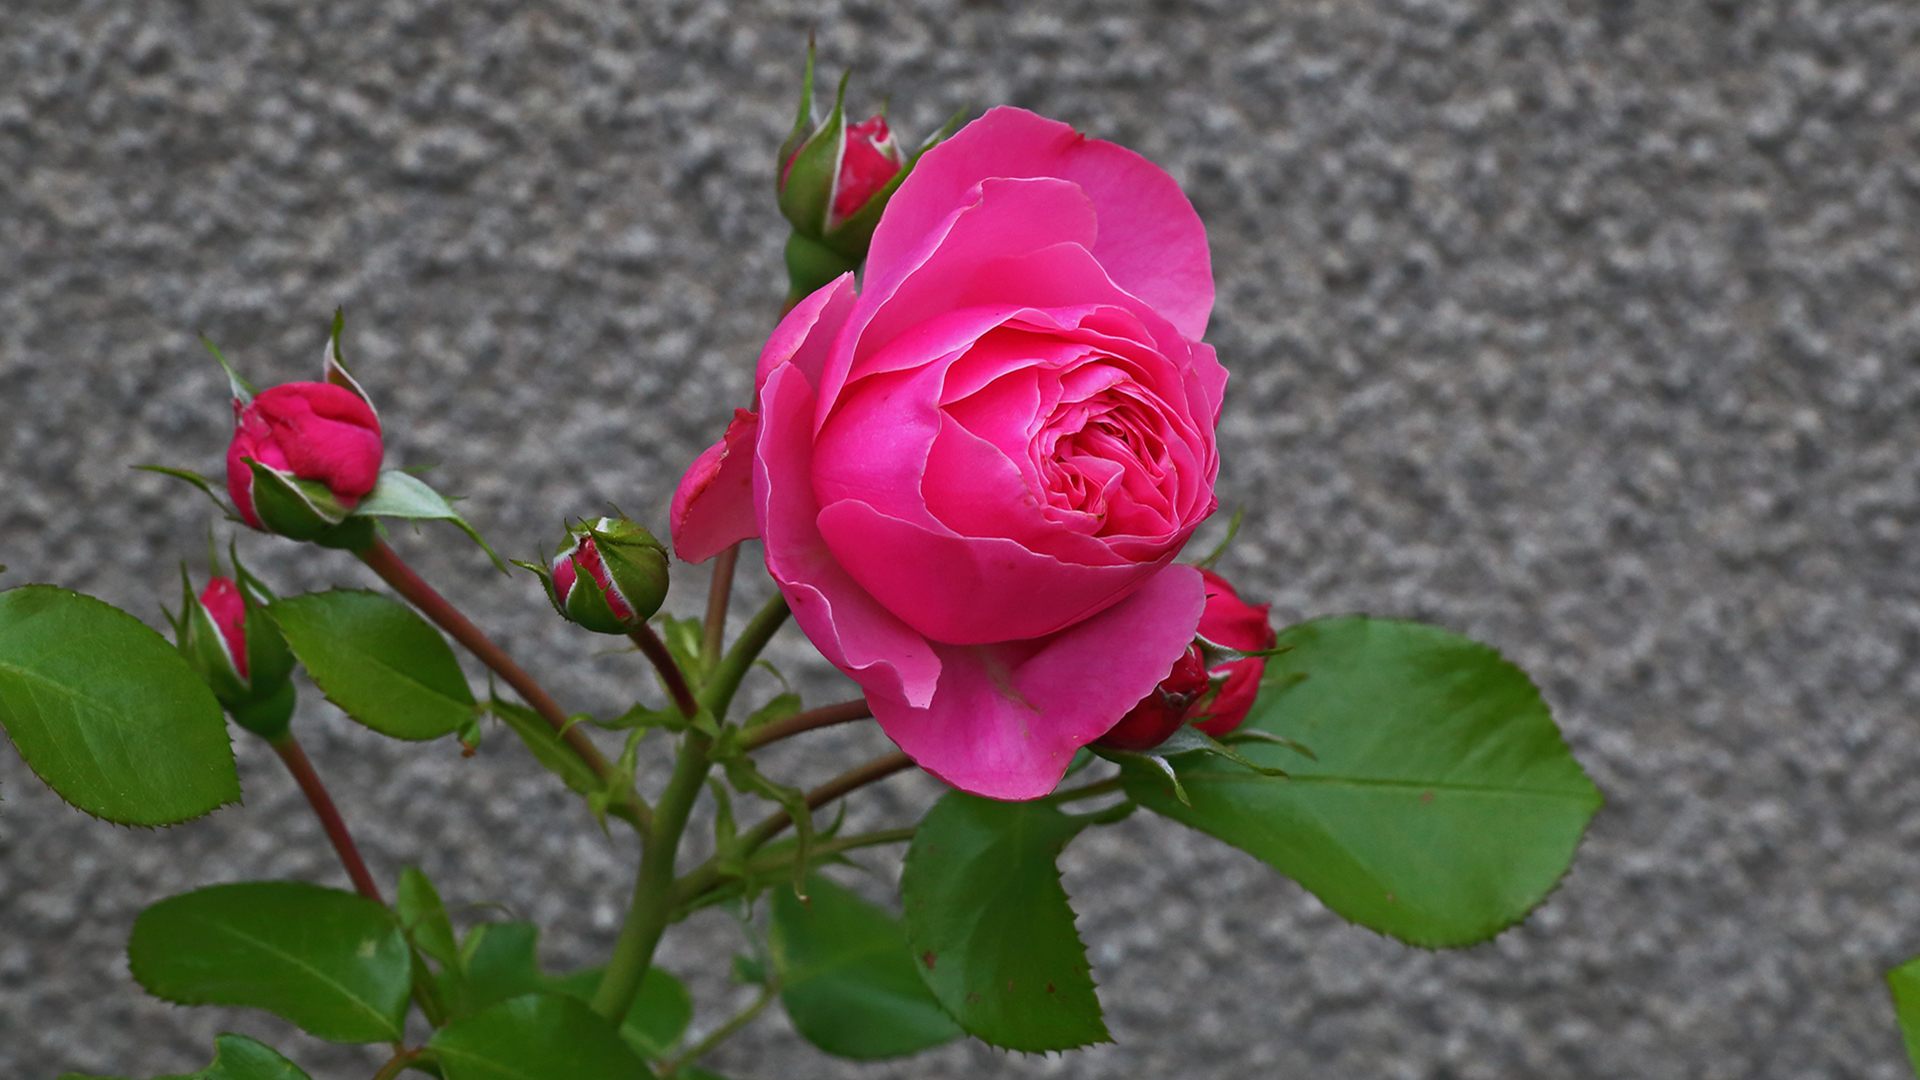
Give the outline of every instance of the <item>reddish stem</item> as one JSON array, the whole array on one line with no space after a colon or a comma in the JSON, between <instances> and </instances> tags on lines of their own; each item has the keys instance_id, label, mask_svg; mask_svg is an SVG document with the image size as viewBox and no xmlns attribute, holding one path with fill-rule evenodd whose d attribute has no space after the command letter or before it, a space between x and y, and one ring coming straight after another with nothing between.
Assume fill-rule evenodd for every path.
<instances>
[{"instance_id":1,"label":"reddish stem","mask_svg":"<svg viewBox=\"0 0 1920 1080\"><path fill-rule=\"evenodd\" d=\"M270 742L301 788L359 893L375 902L385 903L329 793L298 742L289 730L286 735Z\"/></svg>"},{"instance_id":2,"label":"reddish stem","mask_svg":"<svg viewBox=\"0 0 1920 1080\"><path fill-rule=\"evenodd\" d=\"M658 635L648 624L640 623L627 634L655 668L676 704L684 715L690 719L698 713L698 705L683 673Z\"/></svg>"},{"instance_id":3,"label":"reddish stem","mask_svg":"<svg viewBox=\"0 0 1920 1080\"><path fill-rule=\"evenodd\" d=\"M724 643L724 633L732 586L739 554L739 544L733 544L717 555L713 570L703 634L703 660L709 670L719 661Z\"/></svg>"},{"instance_id":4,"label":"reddish stem","mask_svg":"<svg viewBox=\"0 0 1920 1080\"><path fill-rule=\"evenodd\" d=\"M529 674L517 665L504 651L414 572L383 540L376 539L369 547L357 554L373 571L507 683L523 700L548 722L595 773L604 778L611 768L599 751L576 726L570 726L568 716Z\"/></svg>"},{"instance_id":5,"label":"reddish stem","mask_svg":"<svg viewBox=\"0 0 1920 1080\"><path fill-rule=\"evenodd\" d=\"M814 729L865 719L873 716L868 700L863 698L801 712L778 721L771 722L743 733L740 744L742 749L750 751L764 745Z\"/></svg>"}]
</instances>

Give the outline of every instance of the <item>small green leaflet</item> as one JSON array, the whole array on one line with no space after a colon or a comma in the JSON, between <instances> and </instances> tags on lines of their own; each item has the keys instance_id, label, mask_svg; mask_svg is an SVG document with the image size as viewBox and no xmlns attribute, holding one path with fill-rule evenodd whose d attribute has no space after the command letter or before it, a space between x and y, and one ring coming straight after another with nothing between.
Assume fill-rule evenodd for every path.
<instances>
[{"instance_id":1,"label":"small green leaflet","mask_svg":"<svg viewBox=\"0 0 1920 1080\"><path fill-rule=\"evenodd\" d=\"M412 610L380 594L366 591L338 589L278 599L266 608L317 686L352 718L377 732L404 740L430 740L460 729L476 712L476 701L453 653L438 631Z\"/></svg>"},{"instance_id":2,"label":"small green leaflet","mask_svg":"<svg viewBox=\"0 0 1920 1080\"><path fill-rule=\"evenodd\" d=\"M508 568L479 533L456 512L448 500L415 476L400 470L389 470L381 473L375 488L355 506L354 513L359 516L414 520L442 520L450 522L467 534L489 557L504 574Z\"/></svg>"},{"instance_id":3,"label":"small green leaflet","mask_svg":"<svg viewBox=\"0 0 1920 1080\"><path fill-rule=\"evenodd\" d=\"M913 1054L959 1037L963 1033L944 1012L917 972L903 923L836 883L816 874L807 883L808 901L802 901L789 889L773 889L768 948L780 974L779 994L798 1033L827 1053L863 1061Z\"/></svg>"},{"instance_id":4,"label":"small green leaflet","mask_svg":"<svg viewBox=\"0 0 1920 1080\"><path fill-rule=\"evenodd\" d=\"M1920 957L1916 957L1887 973L1886 978L1894 1003L1896 1015L1910 1063L1916 1070L1920 1072Z\"/></svg>"},{"instance_id":5,"label":"small green leaflet","mask_svg":"<svg viewBox=\"0 0 1920 1080\"><path fill-rule=\"evenodd\" d=\"M1570 754L1532 682L1493 649L1433 626L1360 616L1315 620L1280 634L1281 653L1268 658L1262 694L1242 728L1311 746L1315 760L1259 739L1238 740L1233 748L1257 765L1286 768L1290 778L1266 776L1219 758L1185 755L1174 763L1190 805L1177 798L1166 778L1132 766L1126 772L1128 794L1147 807L1242 848L1298 881L1339 914L1362 925L1427 948L1481 942L1524 918L1559 882L1601 797Z\"/></svg>"},{"instance_id":6,"label":"small green leaflet","mask_svg":"<svg viewBox=\"0 0 1920 1080\"><path fill-rule=\"evenodd\" d=\"M457 1015L469 1015L509 999L536 992L558 993L589 1003L599 985L602 968L595 967L559 976L548 975L537 963L538 928L527 922L484 923L471 929L461 950L465 970L464 985L457 988L443 973L441 990L450 1002L458 999L463 1003ZM678 1040L692 1018L692 1000L684 985L668 971L652 966L644 976L620 1033L634 1052L650 1059L664 1056Z\"/></svg>"},{"instance_id":7,"label":"small green leaflet","mask_svg":"<svg viewBox=\"0 0 1920 1080\"><path fill-rule=\"evenodd\" d=\"M999 1048L1031 1052L1070 1049L1109 1040L1072 910L1061 886L1056 861L1067 842L1093 819L1066 815L1049 804L1000 802L952 791L936 803L920 824L907 854L901 884L908 936L918 973L942 1005L969 1034Z\"/></svg>"},{"instance_id":8,"label":"small green leaflet","mask_svg":"<svg viewBox=\"0 0 1920 1080\"><path fill-rule=\"evenodd\" d=\"M160 1077L154 1080L310 1080L308 1074L271 1048L243 1035L224 1033L215 1038L216 1054L211 1064L198 1072ZM90 1077L77 1073L66 1073L59 1080L113 1080L105 1077Z\"/></svg>"},{"instance_id":9,"label":"small green leaflet","mask_svg":"<svg viewBox=\"0 0 1920 1080\"><path fill-rule=\"evenodd\" d=\"M119 824L149 826L175 824L239 801L241 794L224 716L212 693L171 643L132 616L94 598L46 585L30 585L0 592L0 722L30 768L62 798L83 811Z\"/></svg>"},{"instance_id":10,"label":"small green leaflet","mask_svg":"<svg viewBox=\"0 0 1920 1080\"><path fill-rule=\"evenodd\" d=\"M128 952L133 977L152 995L177 1004L246 1006L273 1012L317 1037L341 1043L384 1042L402 1038L402 1022L410 999L411 955L397 919L388 908L358 895L298 882L265 881L216 885L166 899L146 909L136 920Z\"/></svg>"},{"instance_id":11,"label":"small green leaflet","mask_svg":"<svg viewBox=\"0 0 1920 1080\"><path fill-rule=\"evenodd\" d=\"M607 1021L577 998L550 993L532 993L505 1000L471 1017L455 1020L434 1034L427 1044L437 1054L447 1080L630 1080L649 1075L647 1067Z\"/></svg>"}]
</instances>

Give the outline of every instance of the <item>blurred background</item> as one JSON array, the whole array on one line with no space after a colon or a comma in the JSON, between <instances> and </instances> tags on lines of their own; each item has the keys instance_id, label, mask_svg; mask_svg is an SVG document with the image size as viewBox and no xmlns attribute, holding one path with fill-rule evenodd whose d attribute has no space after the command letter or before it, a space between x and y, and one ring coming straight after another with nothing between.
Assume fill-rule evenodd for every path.
<instances>
[{"instance_id":1,"label":"blurred background","mask_svg":"<svg viewBox=\"0 0 1920 1080\"><path fill-rule=\"evenodd\" d=\"M851 104L917 141L958 109L1019 104L1142 152L1178 178L1208 225L1220 298L1208 336L1230 369L1219 498L1248 519L1221 568L1285 622L1352 610L1428 620L1498 646L1539 681L1577 756L1609 797L1564 885L1525 925L1473 950L1430 954L1349 926L1249 856L1145 814L1077 840L1064 865L1116 1042L1067 1056L1024 1057L959 1043L908 1061L849 1066L814 1051L774 1011L707 1064L736 1078L974 1077L1675 1078L1909 1076L1880 973L1920 949L1920 432L1920 7L1897 0L1339 0L1012 4L982 1L723 3L712 0L10 0L0 12L0 564L0 587L47 581L101 596L158 625L184 557L200 576L212 508L193 490L127 466L151 461L218 473L232 415L201 332L261 384L314 377L333 308L347 310L346 354L382 409L391 464L423 465L500 550L523 558L608 502L660 527L677 476L751 394L751 365L785 292L772 157L790 125L808 33L818 35L823 86L852 66ZM68 1069L135 1077L201 1068L220 1029L261 1036L325 1079L370 1076L378 1057L309 1040L262 1013L167 1007L132 984L122 949L142 906L200 884L264 876L346 883L286 773L256 739L237 737L246 804L160 833L112 827L69 809L0 749L0 1076L48 1079ZM593 963L611 946L636 854L622 827L609 839L503 728L465 760L453 743L397 745L355 727L306 687L297 727L381 877L423 865L462 919L498 917L483 900L539 922L553 967ZM450 528L396 531L398 548L550 684L567 707L607 714L655 692L638 659L558 621L528 576L503 577ZM690 980L706 1031L748 995L722 975L740 928L711 911L669 936L661 961ZM248 534L241 553L281 590L374 583L351 559ZM886 747L868 724L796 739L772 771L808 783ZM851 800L855 824L898 823L938 794L925 777L900 777ZM788 630L771 655L815 704L852 690ZM671 610L699 610L705 572L682 567ZM756 571L736 598L742 615L770 593Z\"/></svg>"}]
</instances>

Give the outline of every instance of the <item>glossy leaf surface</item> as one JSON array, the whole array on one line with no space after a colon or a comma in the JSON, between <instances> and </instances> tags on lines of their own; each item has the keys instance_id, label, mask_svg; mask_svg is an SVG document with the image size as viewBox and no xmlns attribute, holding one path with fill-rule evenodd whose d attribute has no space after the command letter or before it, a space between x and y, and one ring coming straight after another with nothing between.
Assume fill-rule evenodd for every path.
<instances>
[{"instance_id":1,"label":"glossy leaf surface","mask_svg":"<svg viewBox=\"0 0 1920 1080\"><path fill-rule=\"evenodd\" d=\"M67 802L91 814L120 824L152 826L180 823L241 799L225 717L210 691L172 644L134 617L96 599L51 586L31 585L0 592L0 722L31 769Z\"/></svg>"},{"instance_id":2,"label":"glossy leaf surface","mask_svg":"<svg viewBox=\"0 0 1920 1080\"><path fill-rule=\"evenodd\" d=\"M1000 802L954 792L943 797L922 820L907 855L901 885L909 941L918 973L944 1008L970 1034L996 1047L1031 1052L1071 1049L1108 1039L1086 957L1055 862L1064 845L1087 823L1046 804Z\"/></svg>"},{"instance_id":3,"label":"glossy leaf surface","mask_svg":"<svg viewBox=\"0 0 1920 1080\"><path fill-rule=\"evenodd\" d=\"M133 977L152 995L177 1004L254 1007L277 1014L317 1037L338 1042L382 1042L400 1038L410 993L411 957L397 920L388 908L356 894L303 883L271 881L216 885L170 898L151 906L136 920L128 952Z\"/></svg>"},{"instance_id":4,"label":"glossy leaf surface","mask_svg":"<svg viewBox=\"0 0 1920 1080\"><path fill-rule=\"evenodd\" d=\"M808 902L801 901L789 887L772 889L772 920L767 943L780 973L780 997L798 1033L821 1049L837 1056L865 1060L903 1056L945 1043L963 1034L917 974L903 923L833 881L816 874L807 879Z\"/></svg>"},{"instance_id":5,"label":"glossy leaf surface","mask_svg":"<svg viewBox=\"0 0 1920 1080\"><path fill-rule=\"evenodd\" d=\"M427 1045L436 1051L447 1080L631 1080L648 1075L646 1067L609 1023L576 998L553 993L533 993L503 1001L471 1017L454 1021L434 1035Z\"/></svg>"},{"instance_id":6,"label":"glossy leaf surface","mask_svg":"<svg viewBox=\"0 0 1920 1080\"><path fill-rule=\"evenodd\" d=\"M216 1052L213 1062L204 1069L191 1074L177 1074L158 1078L154 1080L310 1080L308 1074L271 1048L243 1035L224 1033L215 1038ZM59 1080L111 1080L104 1077L88 1077L78 1073L66 1073Z\"/></svg>"},{"instance_id":7,"label":"glossy leaf surface","mask_svg":"<svg viewBox=\"0 0 1920 1080\"><path fill-rule=\"evenodd\" d=\"M475 714L475 699L452 651L440 634L417 613L379 593L355 590L333 590L278 599L267 608L317 686L355 720L380 733L405 740L430 740L454 731Z\"/></svg>"},{"instance_id":8,"label":"glossy leaf surface","mask_svg":"<svg viewBox=\"0 0 1920 1080\"><path fill-rule=\"evenodd\" d=\"M1563 877L1588 821L1601 804L1599 793L1571 756L1536 688L1522 672L1489 647L1429 625L1361 616L1321 619L1294 627L1278 636L1283 652L1267 659L1265 687L1244 726L1299 742L1318 756L1313 761L1282 746L1247 740L1234 748L1258 764L1285 768L1291 778L1265 776L1216 757L1185 755L1173 759L1191 805L1182 805L1165 778L1130 769L1127 792L1152 809L1240 847L1292 877L1346 919L1427 948L1480 942L1524 918Z\"/></svg>"}]
</instances>

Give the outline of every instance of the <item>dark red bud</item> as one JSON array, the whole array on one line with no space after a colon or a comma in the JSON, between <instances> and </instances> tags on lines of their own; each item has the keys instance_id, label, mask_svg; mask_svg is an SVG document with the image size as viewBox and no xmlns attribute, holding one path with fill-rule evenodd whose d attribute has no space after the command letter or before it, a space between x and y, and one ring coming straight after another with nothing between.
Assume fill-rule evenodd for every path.
<instances>
[{"instance_id":1,"label":"dark red bud","mask_svg":"<svg viewBox=\"0 0 1920 1080\"><path fill-rule=\"evenodd\" d=\"M1165 678L1096 743L1101 746L1119 750L1142 751L1158 746L1183 725L1188 710L1208 688L1208 677L1200 647L1196 643L1188 647Z\"/></svg>"}]
</instances>

